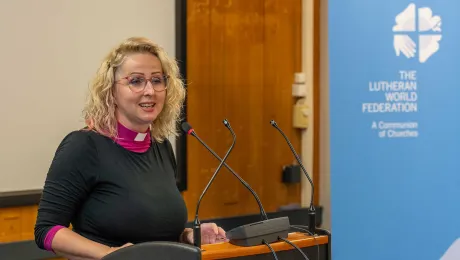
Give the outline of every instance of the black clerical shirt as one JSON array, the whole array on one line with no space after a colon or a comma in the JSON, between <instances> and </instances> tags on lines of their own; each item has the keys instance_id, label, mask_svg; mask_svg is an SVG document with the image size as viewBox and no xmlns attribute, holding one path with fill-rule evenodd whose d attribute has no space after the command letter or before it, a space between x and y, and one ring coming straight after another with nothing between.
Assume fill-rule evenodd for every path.
<instances>
[{"instance_id":1,"label":"black clerical shirt","mask_svg":"<svg viewBox=\"0 0 460 260\"><path fill-rule=\"evenodd\" d=\"M187 211L185 203L176 185L176 162L170 142L166 140L161 143L153 141L151 146L146 152L140 153L128 150L116 143L111 139L92 131L80 130L71 133L64 138L57 150L48 173L39 207L35 232L36 243L40 248L44 249L44 240L48 231L54 226L58 225L67 226L71 223L75 232L91 240L110 246L120 246L128 242L135 243L150 241L178 241L187 221Z\"/></svg>"}]
</instances>

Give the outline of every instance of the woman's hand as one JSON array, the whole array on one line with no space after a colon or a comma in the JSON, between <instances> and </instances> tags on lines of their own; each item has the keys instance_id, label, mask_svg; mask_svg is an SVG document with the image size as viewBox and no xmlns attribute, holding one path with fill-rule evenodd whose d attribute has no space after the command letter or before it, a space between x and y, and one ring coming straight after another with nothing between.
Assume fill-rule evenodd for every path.
<instances>
[{"instance_id":1,"label":"woman's hand","mask_svg":"<svg viewBox=\"0 0 460 260\"><path fill-rule=\"evenodd\" d=\"M119 247L110 247L107 252L106 252L104 256L108 255L122 248L127 247L133 245L132 243L127 243Z\"/></svg>"},{"instance_id":2,"label":"woman's hand","mask_svg":"<svg viewBox=\"0 0 460 260\"><path fill-rule=\"evenodd\" d=\"M226 237L226 232L220 227L219 227L214 223L204 223L200 225L201 231L201 244L211 244L224 242L228 242L228 239ZM185 241L183 242L187 243L192 244L194 243L193 236L193 229L188 228L184 230L183 236Z\"/></svg>"}]
</instances>

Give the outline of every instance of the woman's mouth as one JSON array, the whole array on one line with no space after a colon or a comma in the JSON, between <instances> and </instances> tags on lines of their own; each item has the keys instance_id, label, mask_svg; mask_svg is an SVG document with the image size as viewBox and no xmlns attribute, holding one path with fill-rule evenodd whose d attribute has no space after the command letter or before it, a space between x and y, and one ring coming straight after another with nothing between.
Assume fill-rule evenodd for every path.
<instances>
[{"instance_id":1,"label":"woman's mouth","mask_svg":"<svg viewBox=\"0 0 460 260\"><path fill-rule=\"evenodd\" d=\"M157 103L140 103L139 105L143 110L147 112L151 112L153 111L156 104Z\"/></svg>"}]
</instances>

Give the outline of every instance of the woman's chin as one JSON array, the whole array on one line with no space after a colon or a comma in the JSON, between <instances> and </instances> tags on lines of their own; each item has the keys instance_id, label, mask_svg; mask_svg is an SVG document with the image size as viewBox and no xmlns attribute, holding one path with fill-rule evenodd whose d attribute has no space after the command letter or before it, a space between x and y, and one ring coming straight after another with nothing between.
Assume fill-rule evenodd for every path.
<instances>
[{"instance_id":1,"label":"woman's chin","mask_svg":"<svg viewBox=\"0 0 460 260\"><path fill-rule=\"evenodd\" d=\"M141 120L145 122L149 122L149 124L154 121L157 117L159 113L157 107L152 107L154 108L141 108L139 112L138 110L138 116Z\"/></svg>"},{"instance_id":2,"label":"woman's chin","mask_svg":"<svg viewBox=\"0 0 460 260\"><path fill-rule=\"evenodd\" d=\"M139 116L139 120L144 124L149 125L157 118L157 114L144 114Z\"/></svg>"}]
</instances>

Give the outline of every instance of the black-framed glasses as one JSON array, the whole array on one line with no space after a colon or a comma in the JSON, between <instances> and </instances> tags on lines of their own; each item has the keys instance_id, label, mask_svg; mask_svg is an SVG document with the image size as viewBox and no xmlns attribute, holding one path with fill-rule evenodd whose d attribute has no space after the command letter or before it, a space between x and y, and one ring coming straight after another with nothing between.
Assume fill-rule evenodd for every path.
<instances>
[{"instance_id":1,"label":"black-framed glasses","mask_svg":"<svg viewBox=\"0 0 460 260\"><path fill-rule=\"evenodd\" d=\"M132 91L136 93L140 92L144 90L149 80L151 84L154 90L154 91L161 92L167 89L167 85L169 76L165 75L163 76L153 76L150 78L145 78L144 76L136 75L131 75L126 77L120 78L126 80L127 80L127 84L131 90Z\"/></svg>"}]
</instances>

